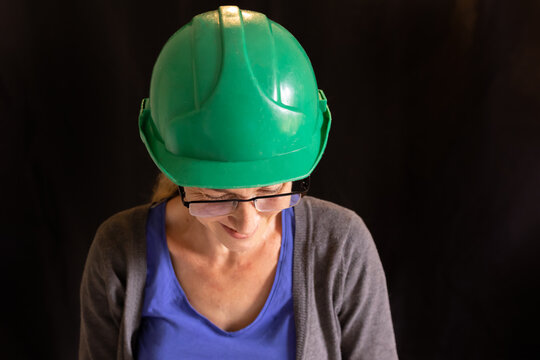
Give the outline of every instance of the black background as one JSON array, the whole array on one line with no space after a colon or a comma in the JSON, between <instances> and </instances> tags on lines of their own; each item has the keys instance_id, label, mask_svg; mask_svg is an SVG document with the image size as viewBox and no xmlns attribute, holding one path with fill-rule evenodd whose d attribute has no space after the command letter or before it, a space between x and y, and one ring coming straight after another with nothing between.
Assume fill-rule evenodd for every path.
<instances>
[{"instance_id":1,"label":"black background","mask_svg":"<svg viewBox=\"0 0 540 360\"><path fill-rule=\"evenodd\" d=\"M310 56L320 88L325 91L334 118L327 150L312 179L312 194L354 209L363 217L375 238L386 272L400 359L540 359L539 303L540 207L540 2L533 0L377 0L323 1L232 1L242 8L261 11L293 33ZM115 212L148 201L156 170L138 136L137 117L141 98L148 96L151 69L161 47L172 33L200 12L216 9L220 1L67 1L0 1L0 89L2 209L1 244L2 315L0 357L23 359L75 359L78 340L78 289L85 258L97 225Z\"/></svg>"}]
</instances>

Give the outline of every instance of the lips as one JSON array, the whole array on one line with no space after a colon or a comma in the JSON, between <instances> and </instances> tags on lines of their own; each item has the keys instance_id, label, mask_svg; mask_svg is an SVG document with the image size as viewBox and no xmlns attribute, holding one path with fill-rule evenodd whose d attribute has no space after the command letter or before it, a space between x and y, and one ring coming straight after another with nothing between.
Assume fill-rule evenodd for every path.
<instances>
[{"instance_id":1,"label":"lips","mask_svg":"<svg viewBox=\"0 0 540 360\"><path fill-rule=\"evenodd\" d=\"M240 233L236 231L225 225L221 224L222 226L228 234L237 239L246 239L252 236L256 229L251 233L250 234L246 234Z\"/></svg>"}]
</instances>

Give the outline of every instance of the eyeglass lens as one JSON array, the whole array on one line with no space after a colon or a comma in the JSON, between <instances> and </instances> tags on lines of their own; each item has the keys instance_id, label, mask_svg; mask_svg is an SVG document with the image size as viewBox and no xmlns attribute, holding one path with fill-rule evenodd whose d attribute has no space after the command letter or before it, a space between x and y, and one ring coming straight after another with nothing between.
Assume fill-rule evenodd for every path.
<instances>
[{"instance_id":1,"label":"eyeglass lens","mask_svg":"<svg viewBox=\"0 0 540 360\"><path fill-rule=\"evenodd\" d=\"M201 217L212 217L226 215L234 211L238 205L238 201L226 201L224 202L192 203L189 205L189 211L191 215ZM301 198L301 194L292 194L294 195L289 195L267 198L262 198L254 200L256 209L263 212L278 211L297 205Z\"/></svg>"}]
</instances>

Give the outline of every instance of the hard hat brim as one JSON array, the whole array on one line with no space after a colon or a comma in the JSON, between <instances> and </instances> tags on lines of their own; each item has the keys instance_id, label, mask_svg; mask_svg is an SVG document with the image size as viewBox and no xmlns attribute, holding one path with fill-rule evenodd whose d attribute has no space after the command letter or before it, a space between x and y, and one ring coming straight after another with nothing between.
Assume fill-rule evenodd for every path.
<instances>
[{"instance_id":1,"label":"hard hat brim","mask_svg":"<svg viewBox=\"0 0 540 360\"><path fill-rule=\"evenodd\" d=\"M327 106L325 111L320 114L323 118L319 133L314 135L310 144L302 149L263 160L232 162L201 160L173 154L167 150L164 144L155 133L150 111L142 109L139 118L140 136L153 160L160 170L172 180L175 184L187 187L197 187L204 188L225 189L259 187L301 179L311 174L321 158L326 147L331 121L331 115Z\"/></svg>"}]
</instances>

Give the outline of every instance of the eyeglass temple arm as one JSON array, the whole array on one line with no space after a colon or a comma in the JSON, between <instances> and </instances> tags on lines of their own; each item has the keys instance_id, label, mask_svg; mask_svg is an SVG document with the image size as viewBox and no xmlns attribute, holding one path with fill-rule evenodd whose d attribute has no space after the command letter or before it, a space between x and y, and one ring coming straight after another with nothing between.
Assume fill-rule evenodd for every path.
<instances>
[{"instance_id":1,"label":"eyeglass temple arm","mask_svg":"<svg viewBox=\"0 0 540 360\"><path fill-rule=\"evenodd\" d=\"M185 191L183 186L178 186L178 188L180 195L181 200L183 204L186 208L190 208L189 207L190 202L185 201Z\"/></svg>"}]
</instances>

